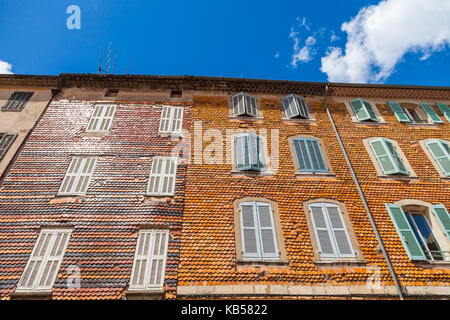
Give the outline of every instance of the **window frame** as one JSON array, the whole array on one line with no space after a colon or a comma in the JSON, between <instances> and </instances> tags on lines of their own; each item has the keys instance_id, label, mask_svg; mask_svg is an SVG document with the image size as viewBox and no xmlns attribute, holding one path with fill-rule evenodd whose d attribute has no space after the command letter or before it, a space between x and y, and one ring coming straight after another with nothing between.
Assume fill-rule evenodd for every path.
<instances>
[{"instance_id":1,"label":"window frame","mask_svg":"<svg viewBox=\"0 0 450 320\"><path fill-rule=\"evenodd\" d=\"M0 139L0 161L4 160L3 159L7 154L9 150L17 138L18 136L18 134L12 134L5 132L7 133L3 133ZM11 138L7 141L4 141L8 138Z\"/></svg>"},{"instance_id":2,"label":"window frame","mask_svg":"<svg viewBox=\"0 0 450 320\"><path fill-rule=\"evenodd\" d=\"M154 156L152 159L146 192L146 196L164 197L171 196L175 196L176 187L176 183L178 167L178 157L160 156ZM164 166L161 170L161 174L153 174L157 177L160 176L159 183L159 189L158 193L150 192L150 186L155 160L164 160L163 165ZM162 182L165 177L171 177L171 175L165 174L162 170L166 168L168 161L174 161L175 170L173 176L172 175L173 180L171 188L172 192L168 192L164 193L162 191L163 184Z\"/></svg>"},{"instance_id":3,"label":"window frame","mask_svg":"<svg viewBox=\"0 0 450 320\"><path fill-rule=\"evenodd\" d=\"M306 176L311 177L329 177L336 176L332 168L329 156L324 143L322 139L309 135L295 135L287 138L291 154L292 161L294 166L294 174L298 177ZM308 139L317 141L320 147L320 151L325 165L327 167L327 171L301 171L299 167L296 150L294 144L294 139Z\"/></svg>"},{"instance_id":4,"label":"window frame","mask_svg":"<svg viewBox=\"0 0 450 320\"><path fill-rule=\"evenodd\" d=\"M92 112L85 130L86 133L106 133L110 132L114 119L115 114L117 109L118 104L104 103L97 103L94 105L94 109ZM110 120L107 128L103 130L99 130L102 125L102 121L108 120L109 119ZM105 116L106 111L108 107L113 107L113 110L111 115L109 116ZM95 128L89 129L91 125L96 119L98 119L97 126L97 128ZM98 106L101 106L102 108L100 115L96 116L95 114Z\"/></svg>"},{"instance_id":5,"label":"window frame","mask_svg":"<svg viewBox=\"0 0 450 320\"><path fill-rule=\"evenodd\" d=\"M272 168L270 163L270 159L268 151L267 137L264 135L257 134L252 131L242 131L233 132L233 133L229 135L227 133L227 148L230 147L229 151L231 166L231 173L234 175L257 176L268 176L273 175ZM243 134L251 134L255 135L259 137L262 145L263 154L264 158L265 170L263 171L247 170L237 170L236 152L236 148L235 143L236 137Z\"/></svg>"},{"instance_id":6,"label":"window frame","mask_svg":"<svg viewBox=\"0 0 450 320\"><path fill-rule=\"evenodd\" d=\"M229 118L233 120L243 120L248 121L246 120L255 121L262 120L263 118L263 113L261 109L260 103L260 99L254 95L252 95L244 91L242 91L233 94L229 96L228 100L229 102ZM245 102L245 97L248 96L255 100L255 107L256 115L250 115L247 113L247 109L245 107L245 113L240 115L236 115L234 112L234 107L233 98L240 95L244 95L244 100Z\"/></svg>"},{"instance_id":7,"label":"window frame","mask_svg":"<svg viewBox=\"0 0 450 320\"><path fill-rule=\"evenodd\" d=\"M355 98L351 98L344 100L344 104L351 118L352 122L356 125L365 125L374 126L387 125L386 121L384 119L375 103L365 99L363 99L360 97L353 97ZM351 102L356 100L359 99L368 103L371 105L372 109L379 121L368 121L366 120L360 121L357 117L351 105Z\"/></svg>"},{"instance_id":8,"label":"window frame","mask_svg":"<svg viewBox=\"0 0 450 320\"><path fill-rule=\"evenodd\" d=\"M58 190L57 196L82 196L86 195L93 177L98 161L98 156L82 155L76 155L72 156L63 178L61 182L60 186ZM89 175L88 180L86 184L86 190L83 192L72 192L74 191L66 192L62 191L65 181L68 177L69 171L75 159L81 159L81 161L86 161L84 160L89 158L94 160L92 167L92 171ZM79 182L82 171L82 164L86 162L82 162L80 165L80 170L75 174L71 174L71 176L75 176L75 179L72 184L74 189Z\"/></svg>"},{"instance_id":9,"label":"window frame","mask_svg":"<svg viewBox=\"0 0 450 320\"><path fill-rule=\"evenodd\" d=\"M23 111L28 103L29 103L35 92L33 91L14 91L10 96L1 109L2 112L19 112ZM24 95L24 96L21 101L15 100L17 102L13 103L12 102L15 95ZM14 108L10 108L10 105L14 104ZM21 108L16 108L16 106L18 106Z\"/></svg>"},{"instance_id":10,"label":"window frame","mask_svg":"<svg viewBox=\"0 0 450 320\"><path fill-rule=\"evenodd\" d=\"M281 118L285 120L309 121L314 120L312 117L310 107L309 105L304 98L294 93L292 93L288 95L281 98L281 100L283 111L284 116ZM286 106L287 100L290 98L294 98L294 101L296 101L295 106L297 110L298 114L298 115L290 117L287 114L287 110ZM301 109L300 102L303 102L303 106L305 110L306 114L306 118L301 115Z\"/></svg>"}]
</instances>

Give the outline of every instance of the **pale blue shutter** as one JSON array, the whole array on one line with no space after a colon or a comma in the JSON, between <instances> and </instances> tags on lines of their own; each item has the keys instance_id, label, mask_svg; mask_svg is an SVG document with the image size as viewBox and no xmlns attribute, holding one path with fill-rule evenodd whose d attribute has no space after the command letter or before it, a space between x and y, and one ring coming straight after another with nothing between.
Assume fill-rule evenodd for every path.
<instances>
[{"instance_id":1,"label":"pale blue shutter","mask_svg":"<svg viewBox=\"0 0 450 320\"><path fill-rule=\"evenodd\" d=\"M294 138L293 143L299 169L302 172L320 172L325 173L329 171L326 165L319 141L315 139L309 138Z\"/></svg>"},{"instance_id":2,"label":"pale blue shutter","mask_svg":"<svg viewBox=\"0 0 450 320\"><path fill-rule=\"evenodd\" d=\"M434 140L427 143L427 147L434 158L442 170L445 176L450 176L450 156L449 147L447 143L439 140Z\"/></svg>"},{"instance_id":3,"label":"pale blue shutter","mask_svg":"<svg viewBox=\"0 0 450 320\"><path fill-rule=\"evenodd\" d=\"M256 117L258 116L258 114L256 98L248 94L245 94L245 104L246 112L249 116Z\"/></svg>"},{"instance_id":4,"label":"pale blue shutter","mask_svg":"<svg viewBox=\"0 0 450 320\"><path fill-rule=\"evenodd\" d=\"M388 101L387 103L399 122L411 122L407 115L399 104L400 103Z\"/></svg>"},{"instance_id":5,"label":"pale blue shutter","mask_svg":"<svg viewBox=\"0 0 450 320\"><path fill-rule=\"evenodd\" d=\"M261 138L259 136L252 134L248 134L248 138L250 155L250 165L252 170L261 171L265 168L265 165L264 150Z\"/></svg>"},{"instance_id":6,"label":"pale blue shutter","mask_svg":"<svg viewBox=\"0 0 450 320\"><path fill-rule=\"evenodd\" d=\"M397 171L400 173L407 175L409 175L409 173L404 165L402 160L397 151L394 145L389 141L385 139L384 142L390 152L391 157L394 161L397 167Z\"/></svg>"},{"instance_id":7,"label":"pale blue shutter","mask_svg":"<svg viewBox=\"0 0 450 320\"><path fill-rule=\"evenodd\" d=\"M450 216L447 210L443 204L438 204L440 205L433 205L432 210L437 219L441 225L443 231L446 235L449 240L450 240Z\"/></svg>"},{"instance_id":8,"label":"pale blue shutter","mask_svg":"<svg viewBox=\"0 0 450 320\"><path fill-rule=\"evenodd\" d=\"M294 94L290 94L282 99L283 106L284 106L285 113L287 118L292 118L297 116L300 114L295 102L295 98Z\"/></svg>"},{"instance_id":9,"label":"pale blue shutter","mask_svg":"<svg viewBox=\"0 0 450 320\"><path fill-rule=\"evenodd\" d=\"M249 170L251 169L250 156L249 139L249 135L247 134L242 134L235 137L235 146L236 162L236 166L237 170Z\"/></svg>"},{"instance_id":10,"label":"pale blue shutter","mask_svg":"<svg viewBox=\"0 0 450 320\"><path fill-rule=\"evenodd\" d=\"M362 99L360 98L358 98L350 102L350 104L353 110L356 117L359 121L369 120L371 118L369 113L368 112L365 107Z\"/></svg>"},{"instance_id":11,"label":"pale blue shutter","mask_svg":"<svg viewBox=\"0 0 450 320\"><path fill-rule=\"evenodd\" d=\"M431 120L434 123L443 123L442 121L438 115L434 110L429 103L420 103L420 105L421 107Z\"/></svg>"},{"instance_id":12,"label":"pale blue shutter","mask_svg":"<svg viewBox=\"0 0 450 320\"><path fill-rule=\"evenodd\" d=\"M409 173L404 165L402 160L398 154L393 144L385 139L381 138L371 140L370 145L379 164L382 169L383 173L387 175L399 173L409 175Z\"/></svg>"},{"instance_id":13,"label":"pale blue shutter","mask_svg":"<svg viewBox=\"0 0 450 320\"><path fill-rule=\"evenodd\" d=\"M386 203L385 205L390 216L393 222L399 236L407 253L408 257L412 260L427 260L427 259L415 235L413 230L408 221L401 207L394 204Z\"/></svg>"},{"instance_id":14,"label":"pale blue shutter","mask_svg":"<svg viewBox=\"0 0 450 320\"><path fill-rule=\"evenodd\" d=\"M443 103L440 103L436 102L435 104L436 106L441 112L444 115L448 122L450 122L450 110L449 106Z\"/></svg>"}]
</instances>

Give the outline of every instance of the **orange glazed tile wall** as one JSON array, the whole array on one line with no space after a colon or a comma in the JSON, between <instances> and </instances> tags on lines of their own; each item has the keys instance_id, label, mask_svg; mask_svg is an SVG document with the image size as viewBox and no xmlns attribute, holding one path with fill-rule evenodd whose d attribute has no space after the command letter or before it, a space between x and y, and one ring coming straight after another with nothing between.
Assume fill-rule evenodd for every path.
<instances>
[{"instance_id":1,"label":"orange glazed tile wall","mask_svg":"<svg viewBox=\"0 0 450 320\"><path fill-rule=\"evenodd\" d=\"M68 225L74 227L52 291L52 299L123 299L130 278L139 227L143 225L164 225L169 227L170 233L164 288L164 298L173 299L176 295L178 263L184 201L184 190L186 170L186 164L178 164L174 202L147 202L144 197L146 191L153 156L170 155L173 145L170 138L157 136L162 105L152 103L142 104L118 103L110 132L100 137L85 136L84 132L94 107L94 102L60 100L51 104L28 141L6 179L0 193L0 299L9 299L9 295L14 291L28 260L41 228L50 225ZM72 157L77 154L87 154L98 155L98 160L86 196L74 201L56 196ZM68 267L75 264L81 269L81 289L67 289ZM183 128L190 128L190 106L184 104Z\"/></svg>"},{"instance_id":2,"label":"orange glazed tile wall","mask_svg":"<svg viewBox=\"0 0 450 320\"><path fill-rule=\"evenodd\" d=\"M195 121L202 121L203 133L209 129L219 129L225 137L226 129L267 129L270 153L270 129L279 129L280 164L278 172L272 176L262 177L243 177L231 176L231 164L195 164L193 159L187 170L185 210L181 246L179 276L179 286L231 285L235 284L296 285L364 286L373 272L367 268L372 265L378 265L381 269L381 284L387 286L394 285L384 258L377 248L378 244L337 140L320 98L313 98L311 104L317 123L308 124L282 121L281 99L277 98L261 98L263 121L230 121L228 101L226 97L202 96L194 96L191 131ZM285 248L289 263L288 267L273 267L237 266L236 259L233 201L245 197L260 197L275 201L278 205ZM345 204L366 265L350 267L318 267L313 261L313 251L305 213L303 207L304 202L316 198L326 198L336 200ZM294 174L294 167L287 137L301 134L307 134L323 139L336 178L297 178ZM208 143L203 143L204 150Z\"/></svg>"},{"instance_id":3,"label":"orange glazed tile wall","mask_svg":"<svg viewBox=\"0 0 450 320\"><path fill-rule=\"evenodd\" d=\"M438 173L418 142L426 138L450 139L450 125L443 115L434 107L443 122L436 127L414 126L399 122L387 104L375 104L388 125L375 126L355 125L343 103L328 103L335 122L364 193L396 273L402 286L446 286L450 286L450 269L441 267L427 268L409 259L384 204L391 203L406 199L421 200L433 204L444 204L450 212L450 181L441 179ZM399 145L418 177L409 181L399 181L378 178L376 170L361 140L371 137L383 137L397 141ZM432 101L423 98L424 102L429 102L434 105ZM450 99L448 91L445 99ZM362 92L352 92L357 95Z\"/></svg>"}]
</instances>

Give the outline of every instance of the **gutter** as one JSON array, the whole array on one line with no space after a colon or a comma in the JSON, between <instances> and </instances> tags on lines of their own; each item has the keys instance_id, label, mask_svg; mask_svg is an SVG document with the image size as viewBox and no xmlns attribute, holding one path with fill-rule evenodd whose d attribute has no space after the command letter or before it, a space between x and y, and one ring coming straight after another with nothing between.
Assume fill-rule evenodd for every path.
<instances>
[{"instance_id":1,"label":"gutter","mask_svg":"<svg viewBox=\"0 0 450 320\"><path fill-rule=\"evenodd\" d=\"M340 136L330 111L326 103L327 98L328 94L329 83L327 83L325 89L325 96L323 102L332 125L334 131L339 143L341 149L344 155L352 175L352 177L356 186L360 197L364 205L365 209L382 251L382 253L387 263L390 273L392 277L400 299L404 301L404 298L401 286L400 286L396 275L386 250L379 233L371 212L368 205L365 197L358 180L351 163Z\"/></svg>"}]
</instances>

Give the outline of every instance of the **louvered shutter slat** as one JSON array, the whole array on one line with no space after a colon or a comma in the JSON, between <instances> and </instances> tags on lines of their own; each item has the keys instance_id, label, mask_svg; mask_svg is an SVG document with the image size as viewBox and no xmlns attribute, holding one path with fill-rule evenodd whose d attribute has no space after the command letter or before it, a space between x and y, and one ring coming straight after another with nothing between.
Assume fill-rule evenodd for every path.
<instances>
[{"instance_id":1,"label":"louvered shutter slat","mask_svg":"<svg viewBox=\"0 0 450 320\"><path fill-rule=\"evenodd\" d=\"M292 118L298 115L298 111L295 105L293 95L290 95L282 99L283 107L284 105L285 114L287 118Z\"/></svg>"},{"instance_id":2,"label":"louvered shutter slat","mask_svg":"<svg viewBox=\"0 0 450 320\"><path fill-rule=\"evenodd\" d=\"M364 102L360 99L356 99L350 102L350 106L351 106L357 119L360 121L368 120L371 118L363 103Z\"/></svg>"},{"instance_id":3,"label":"louvered shutter slat","mask_svg":"<svg viewBox=\"0 0 450 320\"><path fill-rule=\"evenodd\" d=\"M349 237L344 223L340 212L337 206L327 206L326 209L330 223L330 225L333 231L337 249L338 249L340 257L354 257L354 254L350 239Z\"/></svg>"},{"instance_id":4,"label":"louvered shutter slat","mask_svg":"<svg viewBox=\"0 0 450 320\"><path fill-rule=\"evenodd\" d=\"M389 157L389 152L385 146L385 145L382 140L378 139L371 142L370 141L370 145L382 169L384 174L390 174L397 173L397 169L390 156Z\"/></svg>"},{"instance_id":5,"label":"louvered shutter slat","mask_svg":"<svg viewBox=\"0 0 450 320\"><path fill-rule=\"evenodd\" d=\"M299 115L303 118L308 119L309 117L308 107L306 101L302 98L298 96L296 96L299 111Z\"/></svg>"},{"instance_id":6,"label":"louvered shutter slat","mask_svg":"<svg viewBox=\"0 0 450 320\"><path fill-rule=\"evenodd\" d=\"M408 175L409 173L406 168L394 145L389 141L385 140L384 142L391 155L391 159L392 157L394 161L397 166L398 171L401 173Z\"/></svg>"},{"instance_id":7,"label":"louvered shutter slat","mask_svg":"<svg viewBox=\"0 0 450 320\"><path fill-rule=\"evenodd\" d=\"M59 193L64 194L70 194L81 195L86 193L89 186L89 183L94 171L96 162L96 158L86 158L74 157L71 162L61 185Z\"/></svg>"},{"instance_id":8,"label":"louvered shutter slat","mask_svg":"<svg viewBox=\"0 0 450 320\"><path fill-rule=\"evenodd\" d=\"M438 204L440 205L435 205L431 208L434 214L439 222L441 226L443 231L449 240L450 240L450 215L446 208L443 204Z\"/></svg>"},{"instance_id":9,"label":"louvered shutter slat","mask_svg":"<svg viewBox=\"0 0 450 320\"><path fill-rule=\"evenodd\" d=\"M400 103L388 101L387 103L391 110L394 114L400 123L401 122L411 122L411 121L403 109L399 104Z\"/></svg>"},{"instance_id":10,"label":"louvered shutter slat","mask_svg":"<svg viewBox=\"0 0 450 320\"><path fill-rule=\"evenodd\" d=\"M428 116L430 120L434 123L443 123L439 116L434 110L429 103L420 103L420 105L423 110Z\"/></svg>"},{"instance_id":11,"label":"louvered shutter slat","mask_svg":"<svg viewBox=\"0 0 450 320\"><path fill-rule=\"evenodd\" d=\"M251 258L260 258L259 250L259 246L257 237L256 218L255 213L256 209L253 204L242 204L241 207L241 217L242 239L242 249L244 257Z\"/></svg>"},{"instance_id":12,"label":"louvered shutter slat","mask_svg":"<svg viewBox=\"0 0 450 320\"><path fill-rule=\"evenodd\" d=\"M401 207L397 205L393 204L385 203L386 207L390 215L399 236L408 255L411 260L427 260L425 255L420 245L418 240L415 235L412 228L409 223Z\"/></svg>"},{"instance_id":13,"label":"louvered shutter slat","mask_svg":"<svg viewBox=\"0 0 450 320\"><path fill-rule=\"evenodd\" d=\"M337 255L333 246L331 238L331 230L329 230L322 207L318 206L310 206L310 210L313 222L313 225L321 257L336 257Z\"/></svg>"},{"instance_id":14,"label":"louvered shutter slat","mask_svg":"<svg viewBox=\"0 0 450 320\"><path fill-rule=\"evenodd\" d=\"M279 256L277 246L277 242L276 240L274 227L272 218L272 214L269 205L260 205L259 203L256 207L258 212L258 218L260 230L260 235L262 256L268 258L274 258Z\"/></svg>"},{"instance_id":15,"label":"louvered shutter slat","mask_svg":"<svg viewBox=\"0 0 450 320\"><path fill-rule=\"evenodd\" d=\"M435 140L427 143L427 147L437 163L442 170L445 176L450 176L450 154L445 147L445 142L437 141L439 140Z\"/></svg>"},{"instance_id":16,"label":"louvered shutter slat","mask_svg":"<svg viewBox=\"0 0 450 320\"><path fill-rule=\"evenodd\" d=\"M450 122L450 110L449 106L443 103L435 103L436 107L440 110L443 115L444 115L448 122Z\"/></svg>"},{"instance_id":17,"label":"louvered shutter slat","mask_svg":"<svg viewBox=\"0 0 450 320\"><path fill-rule=\"evenodd\" d=\"M251 169L250 156L249 139L247 134L243 134L235 137L235 146L236 162L236 166L237 170L247 170Z\"/></svg>"}]
</instances>

